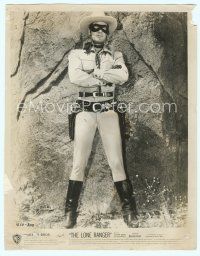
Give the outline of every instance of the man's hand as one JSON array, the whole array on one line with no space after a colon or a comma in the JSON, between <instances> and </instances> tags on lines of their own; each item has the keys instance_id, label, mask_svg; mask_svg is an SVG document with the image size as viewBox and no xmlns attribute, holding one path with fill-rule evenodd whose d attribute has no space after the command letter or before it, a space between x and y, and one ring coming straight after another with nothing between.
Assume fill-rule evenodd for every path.
<instances>
[{"instance_id":1,"label":"man's hand","mask_svg":"<svg viewBox=\"0 0 200 256\"><path fill-rule=\"evenodd\" d=\"M101 81L101 84L99 85L104 86L112 86L112 83L109 82L102 78L103 76L103 71L100 69L94 69L93 76Z\"/></svg>"},{"instance_id":2,"label":"man's hand","mask_svg":"<svg viewBox=\"0 0 200 256\"><path fill-rule=\"evenodd\" d=\"M106 86L107 81L103 79L100 78L99 75L95 75L94 73L94 69L89 69L91 70L85 70L86 73L94 75L92 76L100 81L99 82L97 85L90 86L93 87L102 86ZM97 72L98 74L98 71Z\"/></svg>"},{"instance_id":3,"label":"man's hand","mask_svg":"<svg viewBox=\"0 0 200 256\"><path fill-rule=\"evenodd\" d=\"M102 79L103 73L104 72L100 69L94 69L93 75L95 78Z\"/></svg>"},{"instance_id":4,"label":"man's hand","mask_svg":"<svg viewBox=\"0 0 200 256\"><path fill-rule=\"evenodd\" d=\"M91 70L86 70L84 71L88 74L90 74L94 72L94 69L89 69Z\"/></svg>"},{"instance_id":5,"label":"man's hand","mask_svg":"<svg viewBox=\"0 0 200 256\"><path fill-rule=\"evenodd\" d=\"M108 83L105 79L102 78L103 74L103 71L100 69L94 69L93 76L101 81L100 85L103 86L107 86L107 82Z\"/></svg>"},{"instance_id":6,"label":"man's hand","mask_svg":"<svg viewBox=\"0 0 200 256\"><path fill-rule=\"evenodd\" d=\"M99 79L101 83L99 84L102 86L107 86L107 81L103 79Z\"/></svg>"}]
</instances>

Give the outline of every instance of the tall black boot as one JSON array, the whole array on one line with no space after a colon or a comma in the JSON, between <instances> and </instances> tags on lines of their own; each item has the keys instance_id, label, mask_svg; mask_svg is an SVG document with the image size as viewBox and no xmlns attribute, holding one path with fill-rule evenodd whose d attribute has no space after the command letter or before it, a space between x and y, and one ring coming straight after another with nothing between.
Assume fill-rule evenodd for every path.
<instances>
[{"instance_id":1,"label":"tall black boot","mask_svg":"<svg viewBox=\"0 0 200 256\"><path fill-rule=\"evenodd\" d=\"M137 214L136 203L134 198L132 194L133 194L132 186L129 180L125 179L127 180L119 181L114 183L116 188L122 204L122 208L123 216L125 222L128 226L129 227L133 227L137 228L139 225L138 219L137 218Z\"/></svg>"},{"instance_id":2,"label":"tall black boot","mask_svg":"<svg viewBox=\"0 0 200 256\"><path fill-rule=\"evenodd\" d=\"M69 229L69 228L73 228L76 223L77 217L77 212L78 202L82 187L83 183L82 181L69 180L69 182L67 194L65 209L66 223L65 227Z\"/></svg>"}]
</instances>

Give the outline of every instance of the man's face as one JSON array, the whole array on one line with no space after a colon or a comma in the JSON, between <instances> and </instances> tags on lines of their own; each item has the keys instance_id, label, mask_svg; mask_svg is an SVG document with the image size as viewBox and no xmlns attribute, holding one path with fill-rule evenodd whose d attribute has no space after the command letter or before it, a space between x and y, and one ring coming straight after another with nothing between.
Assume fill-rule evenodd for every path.
<instances>
[{"instance_id":1,"label":"man's face","mask_svg":"<svg viewBox=\"0 0 200 256\"><path fill-rule=\"evenodd\" d=\"M108 26L105 22L94 22L92 25L92 26L94 29L90 29L90 34L93 41L97 43L104 43L106 40L107 36L106 29ZM102 27L103 28L98 30L98 25L101 25ZM95 31L96 29L98 31ZM96 24L97 26L94 25ZM93 31L91 30L95 30Z\"/></svg>"}]
</instances>

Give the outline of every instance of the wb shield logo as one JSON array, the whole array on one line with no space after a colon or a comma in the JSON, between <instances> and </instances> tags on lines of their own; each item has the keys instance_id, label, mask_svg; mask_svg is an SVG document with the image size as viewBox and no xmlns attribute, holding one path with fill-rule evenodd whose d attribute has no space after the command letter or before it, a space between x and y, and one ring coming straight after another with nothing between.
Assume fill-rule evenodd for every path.
<instances>
[{"instance_id":1,"label":"wb shield logo","mask_svg":"<svg viewBox=\"0 0 200 256\"><path fill-rule=\"evenodd\" d=\"M13 235L13 241L17 244L19 244L21 240L21 235L17 234Z\"/></svg>"}]
</instances>

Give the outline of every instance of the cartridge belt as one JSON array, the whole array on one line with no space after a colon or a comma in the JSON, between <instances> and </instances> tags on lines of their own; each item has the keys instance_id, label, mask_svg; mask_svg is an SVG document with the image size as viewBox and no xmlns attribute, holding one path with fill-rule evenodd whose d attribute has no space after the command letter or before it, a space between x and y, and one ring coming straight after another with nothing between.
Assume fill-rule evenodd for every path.
<instances>
[{"instance_id":1,"label":"cartridge belt","mask_svg":"<svg viewBox=\"0 0 200 256\"><path fill-rule=\"evenodd\" d=\"M113 97L114 95L114 93L112 92L79 92L79 97L92 97L90 96L95 97Z\"/></svg>"}]
</instances>

